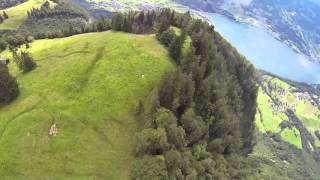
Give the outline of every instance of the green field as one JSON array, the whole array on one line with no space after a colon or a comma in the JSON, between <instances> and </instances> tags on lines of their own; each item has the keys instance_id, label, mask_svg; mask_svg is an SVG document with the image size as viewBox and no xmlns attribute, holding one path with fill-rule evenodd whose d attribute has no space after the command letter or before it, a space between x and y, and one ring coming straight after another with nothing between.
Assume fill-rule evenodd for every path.
<instances>
[{"instance_id":1,"label":"green field","mask_svg":"<svg viewBox=\"0 0 320 180\"><path fill-rule=\"evenodd\" d=\"M173 68L166 50L160 45L153 35L145 36L110 32L84 34L61 39L47 40L40 40L31 44L30 51L34 57L38 66L35 70L27 74L20 74L11 62L10 71L16 76L20 85L21 93L17 100L0 110L0 179L128 179L131 163L134 157L133 155L134 135L138 127L137 121L134 117L135 108L140 100L145 98L153 88L158 85L164 73ZM58 132L56 136L49 136L49 130L54 123L58 127Z\"/></svg>"},{"instance_id":2,"label":"green field","mask_svg":"<svg viewBox=\"0 0 320 180\"><path fill-rule=\"evenodd\" d=\"M290 85L282 80L268 76L263 76L264 81L259 90L257 104L258 102L258 111L256 117L256 124L260 132L264 133L268 131L275 133L280 133L281 137L286 141L290 143L295 145L296 147L301 148L301 139L300 132L295 128L287 128L282 131L279 125L284 121L288 121L288 118L284 111L287 109L293 110L302 123L310 133L314 137L316 146L320 146L320 142L315 133L316 130L320 130L320 110L318 106L312 102L310 95L306 92L302 92L298 91L295 87ZM269 95L262 88L263 87L269 91ZM275 101L279 104L277 106L274 101Z\"/></svg>"},{"instance_id":3,"label":"green field","mask_svg":"<svg viewBox=\"0 0 320 180\"><path fill-rule=\"evenodd\" d=\"M16 29L26 20L27 16L27 12L33 8L38 8L47 0L29 0L26 2L13 7L7 9L1 10L1 12L4 11L8 14L9 18L10 19L5 20L1 25L0 23L0 30L3 29Z\"/></svg>"},{"instance_id":4,"label":"green field","mask_svg":"<svg viewBox=\"0 0 320 180\"><path fill-rule=\"evenodd\" d=\"M257 102L257 111L255 123L257 128L256 135L256 139L257 143L254 148L253 152L249 156L259 169L260 174L262 179L279 179L280 176L283 179L318 179L315 177L319 177L319 167L312 154L305 153L304 147L301 145L307 141L303 137L305 131L294 125L281 129L280 124L284 122L288 123L292 121L285 113L287 109L291 109L306 129L315 139L315 146L319 147L320 143L314 132L315 130L320 129L320 110L309 97L314 95L300 89L299 86L294 86L278 78L267 75L263 75L259 78L263 81L259 84L259 88ZM273 136L269 135L265 136L267 132L271 132L274 136L275 133L283 141L278 141L272 138ZM296 153L297 148L301 150L302 154ZM296 148L291 147L293 144ZM302 171L298 171L301 169L305 169Z\"/></svg>"}]
</instances>

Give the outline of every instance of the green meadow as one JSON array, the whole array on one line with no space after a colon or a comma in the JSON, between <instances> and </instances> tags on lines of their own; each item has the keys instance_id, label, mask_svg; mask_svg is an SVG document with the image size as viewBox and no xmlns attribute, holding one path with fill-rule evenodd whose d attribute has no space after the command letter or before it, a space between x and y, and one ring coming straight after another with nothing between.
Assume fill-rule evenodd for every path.
<instances>
[{"instance_id":1,"label":"green meadow","mask_svg":"<svg viewBox=\"0 0 320 180\"><path fill-rule=\"evenodd\" d=\"M259 90L257 103L258 105L258 109L256 117L256 125L259 131L263 133L269 131L275 133L279 133L283 140L292 144L299 148L302 148L300 132L294 127L281 130L280 125L283 121L288 121L288 117L283 111L288 108L293 110L302 123L306 128L314 137L316 146L320 145L319 139L316 137L315 132L316 130L320 130L320 110L316 104L312 104L308 94L305 92L296 91L298 90L296 88L281 80L277 78L273 78L268 76L264 76L264 81L262 85ZM268 93L261 88L266 88L268 87L272 87L272 89L269 88ZM276 106L275 100L278 104Z\"/></svg>"},{"instance_id":2,"label":"green meadow","mask_svg":"<svg viewBox=\"0 0 320 180\"><path fill-rule=\"evenodd\" d=\"M135 110L140 100L144 99L160 82L163 75L173 67L166 49L161 46L153 35L137 35L108 31L109 32L84 34L60 39L35 41L28 50L33 56L38 66L35 70L27 74L23 74L18 71L13 63L10 64L10 72L16 76L20 86L21 93L17 100L7 106L0 109L0 169L1 179L128 179L132 160L133 160L134 136L139 127L139 121L135 117ZM54 124L58 130L56 136L50 136L49 131ZM1 56L10 56L6 52Z\"/></svg>"}]
</instances>

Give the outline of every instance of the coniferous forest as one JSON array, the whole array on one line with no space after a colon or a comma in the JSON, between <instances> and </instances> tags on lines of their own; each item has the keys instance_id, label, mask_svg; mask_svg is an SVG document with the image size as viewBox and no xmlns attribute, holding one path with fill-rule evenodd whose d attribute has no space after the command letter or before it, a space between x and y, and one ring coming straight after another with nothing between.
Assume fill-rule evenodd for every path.
<instances>
[{"instance_id":1,"label":"coniferous forest","mask_svg":"<svg viewBox=\"0 0 320 180\"><path fill-rule=\"evenodd\" d=\"M139 120L145 123L145 128L137 136L136 154L137 158L132 173L133 179L178 179L244 179L253 178L255 173L244 157L252 150L254 143L254 117L256 109L256 97L257 89L255 81L255 71L252 65L218 34L214 31L214 27L200 20L191 18L189 13L181 14L169 9L164 9L160 11L136 12L115 15L112 20L112 29L133 33L146 33L155 32L160 42L168 48L169 52L177 67L175 71L168 73L164 78L161 87L154 91L149 107L138 106ZM172 27L180 28L181 32L177 33ZM186 39L191 39L190 43Z\"/></svg>"},{"instance_id":2,"label":"coniferous forest","mask_svg":"<svg viewBox=\"0 0 320 180\"><path fill-rule=\"evenodd\" d=\"M81 20L75 27L71 25L63 29L46 29L46 31L36 31L32 32L24 31L23 35L1 36L0 47L3 51L6 47L16 48L35 39L64 37L83 33L110 30L139 34L156 34L156 38L166 47L176 68L165 75L162 80L161 86L153 90L149 98L142 99L136 109L136 118L143 127L136 137L135 155L136 159L132 168L132 179L251 179L255 179L256 172L253 166L247 161L246 156L251 152L254 145L254 119L256 108L257 87L254 67L214 30L213 26L201 20L192 18L190 13L179 13L169 9L163 9L154 11L119 13L115 14L111 20L101 18L93 22L88 23L88 17L78 9L61 4L49 9L49 4L45 3L40 9L34 9L29 12L25 26L33 27L34 22L43 22L51 18L63 18L67 21L75 23ZM7 67L0 64L0 79L1 95L0 104L7 103L18 97L19 92L17 82L9 73ZM34 69L36 65L29 61L28 69ZM19 59L31 59L29 55L25 54L26 58ZM61 25L53 24L57 27Z\"/></svg>"}]
</instances>

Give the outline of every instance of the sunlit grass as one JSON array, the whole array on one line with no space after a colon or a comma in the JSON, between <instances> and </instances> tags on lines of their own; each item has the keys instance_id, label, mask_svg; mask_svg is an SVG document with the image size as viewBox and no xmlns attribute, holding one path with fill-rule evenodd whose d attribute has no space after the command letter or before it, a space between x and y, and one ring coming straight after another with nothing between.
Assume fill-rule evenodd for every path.
<instances>
[{"instance_id":1,"label":"sunlit grass","mask_svg":"<svg viewBox=\"0 0 320 180\"><path fill-rule=\"evenodd\" d=\"M27 12L33 8L38 8L47 0L29 0L26 2L10 8L2 10L0 12L5 11L8 15L10 17L1 24L0 25L0 30L3 29L16 29L26 20L27 16Z\"/></svg>"},{"instance_id":2,"label":"sunlit grass","mask_svg":"<svg viewBox=\"0 0 320 180\"><path fill-rule=\"evenodd\" d=\"M320 129L320 120L319 116L320 112L319 108L315 104L311 104L308 93L296 91L294 87L283 81L279 79L268 76L264 76L264 86L272 89L268 89L270 94L265 93L260 87L258 98L258 109L261 114L256 114L256 125L259 131L265 133L263 132L270 131L276 133L280 132L281 128L279 127L280 123L284 120L288 120L288 118L284 112L287 108L294 110L296 115L301 121L306 128L314 137L316 145L319 146L320 142L313 132ZM286 129L280 134L284 140L301 148L301 140L300 133L298 130ZM280 103L281 108L278 110L276 106L272 107L272 104L278 104ZM274 99L277 103L273 102Z\"/></svg>"},{"instance_id":3,"label":"sunlit grass","mask_svg":"<svg viewBox=\"0 0 320 180\"><path fill-rule=\"evenodd\" d=\"M17 78L20 85L21 93L17 100L8 106L0 109L0 173L2 178L15 179L41 179L45 177L56 179L128 179L133 153L134 136L137 129L137 121L134 117L134 110L139 101L145 98L154 87L158 86L164 73L173 67L165 50L152 35L145 36L111 32L78 35L63 39L45 40L40 40L31 44L30 52L34 57L38 66L35 70L27 74L20 74L11 62L10 69ZM54 122L58 128L58 136L49 138L48 132Z\"/></svg>"}]
</instances>

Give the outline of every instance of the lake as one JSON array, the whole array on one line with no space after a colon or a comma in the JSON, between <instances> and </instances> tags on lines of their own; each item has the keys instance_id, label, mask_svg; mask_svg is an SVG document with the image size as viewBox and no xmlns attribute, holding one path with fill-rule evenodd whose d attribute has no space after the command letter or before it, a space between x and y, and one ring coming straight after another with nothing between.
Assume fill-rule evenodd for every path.
<instances>
[{"instance_id":1,"label":"lake","mask_svg":"<svg viewBox=\"0 0 320 180\"><path fill-rule=\"evenodd\" d=\"M264 70L274 74L291 80L313 84L320 84L320 63L311 62L304 56L296 52L285 44L276 39L268 32L264 28L256 27L247 24L239 23L217 14L206 14L209 21L215 25L215 30L221 34L226 39L242 54L250 61L254 64L256 68Z\"/></svg>"}]
</instances>

